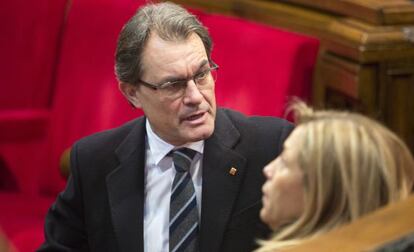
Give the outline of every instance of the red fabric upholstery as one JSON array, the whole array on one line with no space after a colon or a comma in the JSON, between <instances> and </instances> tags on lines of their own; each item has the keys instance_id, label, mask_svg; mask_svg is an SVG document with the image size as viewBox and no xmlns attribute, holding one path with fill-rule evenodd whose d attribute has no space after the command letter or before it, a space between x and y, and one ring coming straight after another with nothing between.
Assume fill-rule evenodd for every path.
<instances>
[{"instance_id":1,"label":"red fabric upholstery","mask_svg":"<svg viewBox=\"0 0 414 252\"><path fill-rule=\"evenodd\" d=\"M37 167L36 170L40 171L36 181L42 195L55 195L63 189L65 182L59 173L59 159L64 150L72 145L74 141L82 137L95 132L117 126L124 122L142 114L142 111L133 111L118 90L115 76L113 71L114 55L117 37L122 26L138 7L139 2L130 0L121 1L74 1L67 20L59 61L56 78L56 86L53 106L50 117L51 121L47 145L45 153L48 153L46 165ZM43 214L35 216L31 211L16 214L23 218L14 218L0 219L0 223L4 226L16 247L22 251L33 251L43 240L43 229L44 217L47 207L34 205ZM12 212L14 208L20 208L18 199L10 208L1 209L15 216ZM53 201L46 197L41 198L49 201L45 204L49 207ZM1 195L0 202L4 202Z\"/></svg>"},{"instance_id":2,"label":"red fabric upholstery","mask_svg":"<svg viewBox=\"0 0 414 252\"><path fill-rule=\"evenodd\" d=\"M4 232L10 237L12 237L20 232L36 225L43 226L44 217L48 209L51 205L55 198L49 197L37 197L29 196L18 193L0 193L0 220L1 226Z\"/></svg>"},{"instance_id":3,"label":"red fabric upholstery","mask_svg":"<svg viewBox=\"0 0 414 252\"><path fill-rule=\"evenodd\" d=\"M220 67L216 84L216 95L218 104L225 107L230 107L248 114L278 116L283 116L286 103L291 96L297 96L307 100L310 96L313 68L318 50L319 43L316 39L240 19L216 15L203 15L199 17L204 25L208 27L214 43L212 58Z\"/></svg>"},{"instance_id":4,"label":"red fabric upholstery","mask_svg":"<svg viewBox=\"0 0 414 252\"><path fill-rule=\"evenodd\" d=\"M35 249L39 248L44 241L45 237L44 239L43 225L35 225L35 226L28 228L14 236L12 240L11 241L14 245L16 249L16 252L31 252L35 251Z\"/></svg>"},{"instance_id":5,"label":"red fabric upholstery","mask_svg":"<svg viewBox=\"0 0 414 252\"><path fill-rule=\"evenodd\" d=\"M1 72L0 77L1 90L0 95L0 158L4 160L4 164L15 176L18 190L24 193L36 193L35 179L31 181L25 179L36 172L29 164L28 160L36 161L40 148L36 141L40 143L44 139L47 128L49 112L48 111L53 91L53 79L61 30L64 18L64 12L67 0L57 0L53 1L45 0L28 1L24 0L16 0L12 1L1 1L0 6L0 53L3 59L0 63ZM15 154L16 150L20 151L20 155ZM26 160L22 160L23 154ZM1 185L5 181L0 181Z\"/></svg>"},{"instance_id":6,"label":"red fabric upholstery","mask_svg":"<svg viewBox=\"0 0 414 252\"><path fill-rule=\"evenodd\" d=\"M29 0L0 1L0 53L2 57L0 64L0 83L1 87L0 100L0 183L0 226L9 237L36 226L42 227L46 211L54 198L44 198L38 196L38 169L42 166L45 154L44 145L49 121L50 107L53 91L53 78L56 66L57 54L61 31L64 19L64 13L67 0ZM34 247L30 249L21 251L34 251Z\"/></svg>"},{"instance_id":7,"label":"red fabric upholstery","mask_svg":"<svg viewBox=\"0 0 414 252\"><path fill-rule=\"evenodd\" d=\"M0 30L1 34L0 45L0 51L3 59L0 63L0 68L3 72L0 76L0 81L2 88L0 103L0 109L33 108L43 108L49 105L50 99L53 70L56 64L56 54L58 45L59 33L62 27L63 17L66 0L53 0L55 1L43 0L30 1L24 0L14 0L12 1L1 1L0 6Z\"/></svg>"},{"instance_id":8,"label":"red fabric upholstery","mask_svg":"<svg viewBox=\"0 0 414 252\"><path fill-rule=\"evenodd\" d=\"M42 191L55 193L63 189L64 181L60 178L58 166L60 155L78 139L92 133L117 126L126 121L141 115L142 111L133 111L119 91L114 71L114 57L117 39L119 33L123 25L134 13L142 1L123 0L119 1L82 1L74 2L68 17L57 75L57 83L55 100L53 105L52 122L50 133L50 164L43 169L40 184Z\"/></svg>"},{"instance_id":9,"label":"red fabric upholstery","mask_svg":"<svg viewBox=\"0 0 414 252\"><path fill-rule=\"evenodd\" d=\"M26 141L35 138L41 137L45 137L46 133L47 126L49 121L49 115L50 111L47 109L18 109L14 110L4 110L0 112L0 136L1 142L15 142Z\"/></svg>"},{"instance_id":10,"label":"red fabric upholstery","mask_svg":"<svg viewBox=\"0 0 414 252\"><path fill-rule=\"evenodd\" d=\"M46 138L49 122L50 111L47 109L8 109L6 110L0 110L0 159L4 160L3 168L8 169L13 176L16 183L13 187L18 191L23 193L38 194L38 184L36 179L38 172L36 168L42 166L41 161L45 150L43 149ZM4 181L5 177L0 177L0 184L8 184L10 181Z\"/></svg>"}]
</instances>

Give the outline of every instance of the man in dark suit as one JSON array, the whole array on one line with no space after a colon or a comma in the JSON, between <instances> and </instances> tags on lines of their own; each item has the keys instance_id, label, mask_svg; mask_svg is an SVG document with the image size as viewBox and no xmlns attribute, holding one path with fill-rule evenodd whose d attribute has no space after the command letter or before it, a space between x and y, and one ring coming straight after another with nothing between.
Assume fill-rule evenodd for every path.
<instances>
[{"instance_id":1,"label":"man in dark suit","mask_svg":"<svg viewBox=\"0 0 414 252\"><path fill-rule=\"evenodd\" d=\"M284 140L292 129L290 124L281 119L266 117L246 117L238 112L216 108L214 89L217 66L211 59L212 42L206 30L195 17L179 6L170 3L148 4L138 11L123 28L119 37L116 55L116 71L120 89L131 104L142 109L146 115L118 128L87 137L79 141L73 146L71 154L71 166L72 174L65 190L58 198L47 215L45 227L46 240L39 251L250 251L256 247L255 239L264 237L269 231L259 218L261 203L262 168L280 153Z\"/></svg>"}]
</instances>

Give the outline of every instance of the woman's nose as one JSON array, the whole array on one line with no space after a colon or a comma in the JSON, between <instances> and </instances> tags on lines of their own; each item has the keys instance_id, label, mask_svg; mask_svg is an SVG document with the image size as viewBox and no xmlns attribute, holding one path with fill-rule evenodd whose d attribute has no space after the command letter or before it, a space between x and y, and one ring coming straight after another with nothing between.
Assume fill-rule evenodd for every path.
<instances>
[{"instance_id":1,"label":"woman's nose","mask_svg":"<svg viewBox=\"0 0 414 252\"><path fill-rule=\"evenodd\" d=\"M270 165L268 165L263 168L263 173L267 179L270 179L271 178L273 173L271 168Z\"/></svg>"}]
</instances>

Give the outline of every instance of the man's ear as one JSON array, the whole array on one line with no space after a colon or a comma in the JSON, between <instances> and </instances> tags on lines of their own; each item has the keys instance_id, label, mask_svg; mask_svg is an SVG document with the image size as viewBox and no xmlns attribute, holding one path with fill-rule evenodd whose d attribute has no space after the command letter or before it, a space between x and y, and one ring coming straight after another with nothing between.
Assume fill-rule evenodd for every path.
<instances>
[{"instance_id":1,"label":"man's ear","mask_svg":"<svg viewBox=\"0 0 414 252\"><path fill-rule=\"evenodd\" d=\"M118 84L119 89L121 92L123 94L130 104L132 106L135 108L142 108L142 107L139 96L138 97L137 87L134 85L128 83L120 82Z\"/></svg>"}]
</instances>

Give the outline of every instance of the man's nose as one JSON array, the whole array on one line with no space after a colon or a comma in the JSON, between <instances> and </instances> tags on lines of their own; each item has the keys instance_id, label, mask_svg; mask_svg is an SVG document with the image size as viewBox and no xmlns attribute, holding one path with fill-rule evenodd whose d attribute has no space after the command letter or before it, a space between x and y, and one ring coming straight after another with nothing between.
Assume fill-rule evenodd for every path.
<instances>
[{"instance_id":1,"label":"man's nose","mask_svg":"<svg viewBox=\"0 0 414 252\"><path fill-rule=\"evenodd\" d=\"M184 104L198 104L202 102L203 96L197 86L194 80L189 80L186 87L183 100Z\"/></svg>"}]
</instances>

